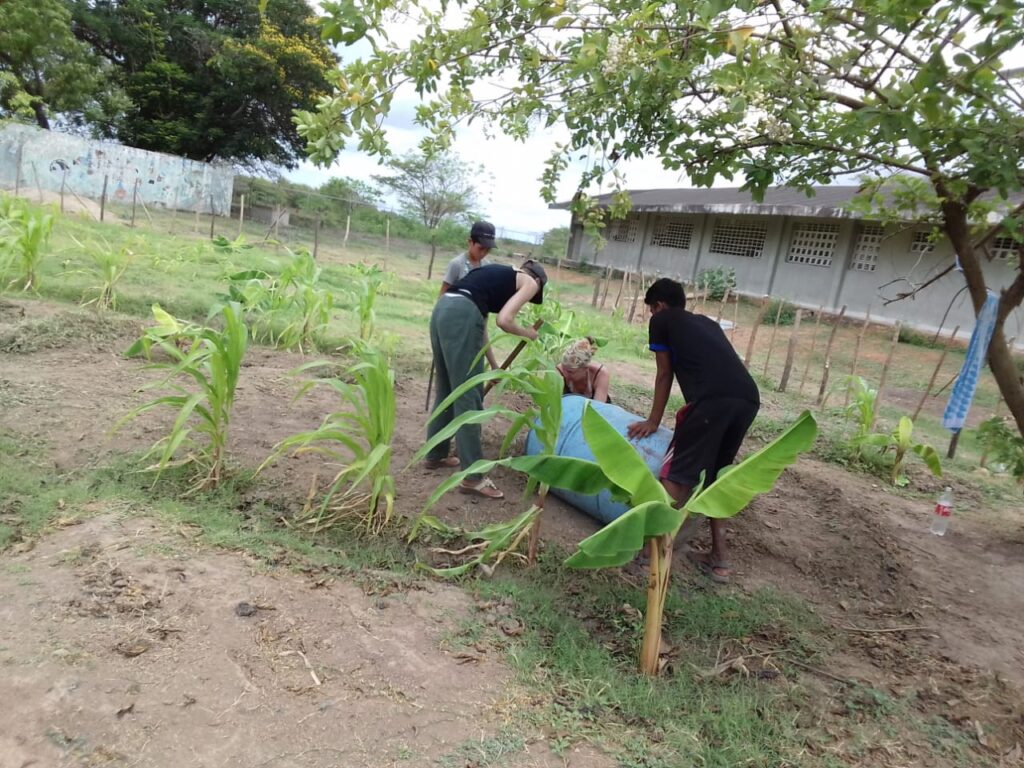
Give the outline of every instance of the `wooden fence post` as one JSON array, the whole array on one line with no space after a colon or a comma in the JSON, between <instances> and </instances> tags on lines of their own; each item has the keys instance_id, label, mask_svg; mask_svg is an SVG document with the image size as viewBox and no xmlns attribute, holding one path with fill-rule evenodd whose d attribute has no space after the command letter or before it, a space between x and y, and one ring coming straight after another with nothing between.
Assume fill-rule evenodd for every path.
<instances>
[{"instance_id":1,"label":"wooden fence post","mask_svg":"<svg viewBox=\"0 0 1024 768\"><path fill-rule=\"evenodd\" d=\"M889 352L883 367L877 393L874 404L872 420L869 430L873 428L879 411L884 388L888 374L894 355L899 343L899 337L902 325L901 321L897 321L895 327Z\"/></svg>"},{"instance_id":2,"label":"wooden fence post","mask_svg":"<svg viewBox=\"0 0 1024 768\"><path fill-rule=\"evenodd\" d=\"M635 285L634 292L627 320L628 323L632 324L633 322L636 308L642 287L642 281L640 275L631 275L631 279L635 279Z\"/></svg>"},{"instance_id":3,"label":"wooden fence post","mask_svg":"<svg viewBox=\"0 0 1024 768\"><path fill-rule=\"evenodd\" d=\"M730 341L735 348L735 336L738 325L738 318L740 306L740 298L738 294L735 297L735 304L733 316L732 327L730 331Z\"/></svg>"},{"instance_id":4,"label":"wooden fence post","mask_svg":"<svg viewBox=\"0 0 1024 768\"><path fill-rule=\"evenodd\" d=\"M940 371L949 351L949 345L943 347L942 353L936 366L929 380L925 390L912 416L912 421L916 421L927 399ZM950 344L954 341L959 330L959 325L957 325L950 336Z\"/></svg>"},{"instance_id":5,"label":"wooden fence post","mask_svg":"<svg viewBox=\"0 0 1024 768\"><path fill-rule=\"evenodd\" d=\"M824 408L826 402L828 397L827 389L829 381L831 366L831 353L838 330L844 318L847 306L843 305L835 320L826 346L822 377L816 402L817 406Z\"/></svg>"},{"instance_id":6,"label":"wooden fence post","mask_svg":"<svg viewBox=\"0 0 1024 768\"><path fill-rule=\"evenodd\" d=\"M386 251L390 251L390 217L386 215L385 222L385 243Z\"/></svg>"},{"instance_id":7,"label":"wooden fence post","mask_svg":"<svg viewBox=\"0 0 1024 768\"><path fill-rule=\"evenodd\" d=\"M862 326L855 343L855 347L849 376L851 381L856 376L860 350L862 342L870 322L870 307L865 316ZM851 386L848 382L844 403L844 409L848 406L851 390Z\"/></svg>"},{"instance_id":8,"label":"wooden fence post","mask_svg":"<svg viewBox=\"0 0 1024 768\"><path fill-rule=\"evenodd\" d=\"M799 330L802 314L802 310L797 308L792 331L788 345L786 358L782 375L778 389L779 393L784 393L787 387L798 341Z\"/></svg>"},{"instance_id":9,"label":"wooden fence post","mask_svg":"<svg viewBox=\"0 0 1024 768\"><path fill-rule=\"evenodd\" d=\"M620 281L613 307L613 311L618 309L620 305L621 300L626 283L626 273L624 272Z\"/></svg>"},{"instance_id":10,"label":"wooden fence post","mask_svg":"<svg viewBox=\"0 0 1024 768\"><path fill-rule=\"evenodd\" d=\"M211 240L215 237L215 212L214 199L211 193L210 198L210 234L209 236Z\"/></svg>"},{"instance_id":11,"label":"wooden fence post","mask_svg":"<svg viewBox=\"0 0 1024 768\"><path fill-rule=\"evenodd\" d=\"M801 379L799 390L800 394L804 392L804 387L816 346L818 333L823 312L823 305L820 305L816 318L812 338L812 343L807 358Z\"/></svg>"},{"instance_id":12,"label":"wooden fence post","mask_svg":"<svg viewBox=\"0 0 1024 768\"><path fill-rule=\"evenodd\" d=\"M351 217L351 213L347 213L346 220L345 231L343 241L343 245L346 249L349 238Z\"/></svg>"},{"instance_id":13,"label":"wooden fence post","mask_svg":"<svg viewBox=\"0 0 1024 768\"><path fill-rule=\"evenodd\" d=\"M139 179L136 178L133 190L131 214L130 227L135 228L136 211L137 197L138 193Z\"/></svg>"},{"instance_id":14,"label":"wooden fence post","mask_svg":"<svg viewBox=\"0 0 1024 768\"><path fill-rule=\"evenodd\" d=\"M591 305L593 308L597 308L598 300L600 296L601 282L601 273L598 267L595 278L594 288L592 296Z\"/></svg>"},{"instance_id":15,"label":"wooden fence post","mask_svg":"<svg viewBox=\"0 0 1024 768\"><path fill-rule=\"evenodd\" d=\"M240 200L240 211L239 222L238 237L241 237L243 233L243 229L245 209L245 195L241 193Z\"/></svg>"},{"instance_id":16,"label":"wooden fence post","mask_svg":"<svg viewBox=\"0 0 1024 768\"><path fill-rule=\"evenodd\" d=\"M721 300L716 318L716 323L720 324L724 310L724 309L728 302L730 295L730 288L727 287L724 292L722 300Z\"/></svg>"},{"instance_id":17,"label":"wooden fence post","mask_svg":"<svg viewBox=\"0 0 1024 768\"><path fill-rule=\"evenodd\" d=\"M103 187L102 188L100 204L100 222L103 223L105 216L105 206L107 193L108 179L108 175L104 175Z\"/></svg>"},{"instance_id":18,"label":"wooden fence post","mask_svg":"<svg viewBox=\"0 0 1024 768\"><path fill-rule=\"evenodd\" d=\"M20 196L21 174L23 147L23 143L19 143L15 161L16 165L15 182L15 196ZM106 177L105 175L104 190L106 186Z\"/></svg>"},{"instance_id":19,"label":"wooden fence post","mask_svg":"<svg viewBox=\"0 0 1024 768\"><path fill-rule=\"evenodd\" d=\"M613 268L609 265L606 269L603 288L600 303L600 309L603 311L605 307L608 295L611 280L613 272Z\"/></svg>"},{"instance_id":20,"label":"wooden fence post","mask_svg":"<svg viewBox=\"0 0 1024 768\"><path fill-rule=\"evenodd\" d=\"M316 259L318 254L319 234L321 223L321 215L318 211L314 225L314 238L313 253L312 253L314 260Z\"/></svg>"},{"instance_id":21,"label":"wooden fence post","mask_svg":"<svg viewBox=\"0 0 1024 768\"><path fill-rule=\"evenodd\" d=\"M773 351L778 328L781 316L785 302L780 299L779 304L770 338L769 346L764 365L763 374L766 377L768 373L769 364Z\"/></svg>"},{"instance_id":22,"label":"wooden fence post","mask_svg":"<svg viewBox=\"0 0 1024 768\"><path fill-rule=\"evenodd\" d=\"M67 170L65 168L62 172L62 177L60 193L60 210L62 214L65 212L65 191Z\"/></svg>"},{"instance_id":23,"label":"wooden fence post","mask_svg":"<svg viewBox=\"0 0 1024 768\"><path fill-rule=\"evenodd\" d=\"M750 338L749 338L744 361L745 366L749 369L754 347L756 336L760 325L767 310L769 303L769 298L766 294L762 299L758 313L752 326Z\"/></svg>"}]
</instances>

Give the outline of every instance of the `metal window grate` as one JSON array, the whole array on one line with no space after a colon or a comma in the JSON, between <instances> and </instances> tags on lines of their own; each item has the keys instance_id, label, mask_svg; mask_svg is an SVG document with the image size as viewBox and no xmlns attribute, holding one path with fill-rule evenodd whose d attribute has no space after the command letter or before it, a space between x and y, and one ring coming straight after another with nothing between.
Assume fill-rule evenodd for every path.
<instances>
[{"instance_id":1,"label":"metal window grate","mask_svg":"<svg viewBox=\"0 0 1024 768\"><path fill-rule=\"evenodd\" d=\"M988 249L990 258L1005 260L1010 258L1017 254L1020 246L1014 238L1010 237L997 237L992 239Z\"/></svg>"},{"instance_id":2,"label":"metal window grate","mask_svg":"<svg viewBox=\"0 0 1024 768\"><path fill-rule=\"evenodd\" d=\"M916 231L914 235L910 248L910 253L915 254L927 254L933 252L935 248L935 244L931 239L931 231Z\"/></svg>"},{"instance_id":3,"label":"metal window grate","mask_svg":"<svg viewBox=\"0 0 1024 768\"><path fill-rule=\"evenodd\" d=\"M658 218L650 241L651 245L685 250L689 250L694 232L694 225L692 221Z\"/></svg>"},{"instance_id":4,"label":"metal window grate","mask_svg":"<svg viewBox=\"0 0 1024 768\"><path fill-rule=\"evenodd\" d=\"M767 227L766 223L751 221L735 221L717 220L713 230L709 252L713 254L741 256L755 258L762 257L765 245Z\"/></svg>"},{"instance_id":5,"label":"metal window grate","mask_svg":"<svg viewBox=\"0 0 1024 768\"><path fill-rule=\"evenodd\" d=\"M631 214L623 219L614 219L611 221L610 234L610 240L617 242L632 243L636 241L639 227L639 216L635 214Z\"/></svg>"},{"instance_id":6,"label":"metal window grate","mask_svg":"<svg viewBox=\"0 0 1024 768\"><path fill-rule=\"evenodd\" d=\"M831 267L839 230L838 224L811 222L795 223L786 262L822 267Z\"/></svg>"},{"instance_id":7,"label":"metal window grate","mask_svg":"<svg viewBox=\"0 0 1024 768\"><path fill-rule=\"evenodd\" d=\"M884 229L881 225L873 224L865 224L860 228L854 250L850 268L854 270L871 272L876 270L879 250L884 234Z\"/></svg>"}]
</instances>

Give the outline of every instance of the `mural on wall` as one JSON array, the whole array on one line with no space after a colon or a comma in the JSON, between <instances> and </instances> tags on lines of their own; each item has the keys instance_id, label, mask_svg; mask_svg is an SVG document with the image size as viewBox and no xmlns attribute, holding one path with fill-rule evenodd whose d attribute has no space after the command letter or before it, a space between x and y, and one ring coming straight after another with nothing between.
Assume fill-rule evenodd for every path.
<instances>
[{"instance_id":1,"label":"mural on wall","mask_svg":"<svg viewBox=\"0 0 1024 768\"><path fill-rule=\"evenodd\" d=\"M78 195L98 200L102 196L105 178L108 200L130 203L137 182L139 198L147 205L228 216L232 197L234 170L229 164L209 164L105 141L96 141L25 125L10 124L0 129L0 186L14 188L16 184L59 192L63 183Z\"/></svg>"}]
</instances>

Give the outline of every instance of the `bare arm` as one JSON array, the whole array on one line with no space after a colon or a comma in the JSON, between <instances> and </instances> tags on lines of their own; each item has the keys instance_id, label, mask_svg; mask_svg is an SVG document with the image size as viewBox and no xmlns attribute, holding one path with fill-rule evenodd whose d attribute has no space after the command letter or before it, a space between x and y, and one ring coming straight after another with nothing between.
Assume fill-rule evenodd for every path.
<instances>
[{"instance_id":1,"label":"bare arm","mask_svg":"<svg viewBox=\"0 0 1024 768\"><path fill-rule=\"evenodd\" d=\"M493 369L498 369L499 365L493 350L490 344L489 336L485 321L484 336L483 336L485 355L492 370Z\"/></svg>"},{"instance_id":2,"label":"bare arm","mask_svg":"<svg viewBox=\"0 0 1024 768\"><path fill-rule=\"evenodd\" d=\"M527 302L534 297L540 288L534 278L523 273L517 273L517 291L502 307L497 316L497 326L505 332L531 340L535 340L538 336L537 331L531 328L524 328L518 325L515 320L518 313Z\"/></svg>"},{"instance_id":3,"label":"bare arm","mask_svg":"<svg viewBox=\"0 0 1024 768\"><path fill-rule=\"evenodd\" d=\"M442 281L440 290L439 294L439 298L443 295L449 290L451 286L448 282Z\"/></svg>"},{"instance_id":4,"label":"bare arm","mask_svg":"<svg viewBox=\"0 0 1024 768\"><path fill-rule=\"evenodd\" d=\"M655 352L657 368L655 380L653 403L650 415L646 421L631 423L627 429L629 437L634 439L645 437L655 432L660 426L671 391L673 377L670 352L664 351Z\"/></svg>"}]
</instances>

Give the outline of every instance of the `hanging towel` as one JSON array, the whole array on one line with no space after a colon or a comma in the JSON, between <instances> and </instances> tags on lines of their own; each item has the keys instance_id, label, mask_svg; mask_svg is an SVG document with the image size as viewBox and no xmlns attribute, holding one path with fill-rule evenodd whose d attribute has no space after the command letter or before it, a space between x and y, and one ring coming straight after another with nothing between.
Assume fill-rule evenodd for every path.
<instances>
[{"instance_id":1,"label":"hanging towel","mask_svg":"<svg viewBox=\"0 0 1024 768\"><path fill-rule=\"evenodd\" d=\"M954 432L959 431L963 426L977 387L978 377L985 362L990 341L995 328L999 299L997 295L990 291L978 316L975 328L971 337L962 368L958 375L945 410L942 423L944 427Z\"/></svg>"}]
</instances>

